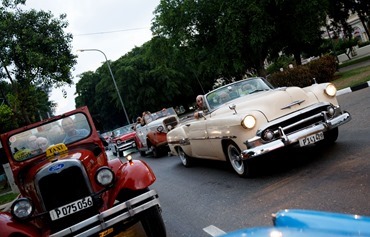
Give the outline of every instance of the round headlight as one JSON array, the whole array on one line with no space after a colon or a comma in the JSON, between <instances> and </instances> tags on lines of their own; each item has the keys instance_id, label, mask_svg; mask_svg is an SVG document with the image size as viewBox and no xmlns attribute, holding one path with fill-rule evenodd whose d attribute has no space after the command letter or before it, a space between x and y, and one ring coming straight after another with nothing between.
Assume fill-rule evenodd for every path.
<instances>
[{"instance_id":1,"label":"round headlight","mask_svg":"<svg viewBox=\"0 0 370 237\"><path fill-rule=\"evenodd\" d=\"M114 181L114 174L112 170L110 168L106 167L101 167L97 172L96 176L96 180L99 184L103 186L107 186L111 185Z\"/></svg>"},{"instance_id":2,"label":"round headlight","mask_svg":"<svg viewBox=\"0 0 370 237\"><path fill-rule=\"evenodd\" d=\"M20 198L13 202L11 209L11 212L14 217L19 220L24 220L28 219L32 215L34 208L31 202L28 198Z\"/></svg>"},{"instance_id":3,"label":"round headlight","mask_svg":"<svg viewBox=\"0 0 370 237\"><path fill-rule=\"evenodd\" d=\"M263 135L263 139L267 141L271 141L274 137L274 132L272 130L266 129L268 130L264 131Z\"/></svg>"},{"instance_id":4,"label":"round headlight","mask_svg":"<svg viewBox=\"0 0 370 237\"><path fill-rule=\"evenodd\" d=\"M245 128L249 128L249 129L254 127L256 125L256 121L255 117L251 115L247 115L247 117L246 115L242 121L241 125Z\"/></svg>"},{"instance_id":5,"label":"round headlight","mask_svg":"<svg viewBox=\"0 0 370 237\"><path fill-rule=\"evenodd\" d=\"M336 111L335 112L335 107L333 106L329 106L327 109L327 114L331 117L333 117L334 116Z\"/></svg>"},{"instance_id":6,"label":"round headlight","mask_svg":"<svg viewBox=\"0 0 370 237\"><path fill-rule=\"evenodd\" d=\"M122 141L120 140L118 140L116 141L117 145L120 145Z\"/></svg>"},{"instance_id":7,"label":"round headlight","mask_svg":"<svg viewBox=\"0 0 370 237\"><path fill-rule=\"evenodd\" d=\"M157 127L157 131L159 132L163 132L164 131L164 127L161 125Z\"/></svg>"},{"instance_id":8,"label":"round headlight","mask_svg":"<svg viewBox=\"0 0 370 237\"><path fill-rule=\"evenodd\" d=\"M336 95L337 90L335 86L334 85L330 83L330 84L327 85L325 89L325 93L330 96L332 96L332 97Z\"/></svg>"}]
</instances>

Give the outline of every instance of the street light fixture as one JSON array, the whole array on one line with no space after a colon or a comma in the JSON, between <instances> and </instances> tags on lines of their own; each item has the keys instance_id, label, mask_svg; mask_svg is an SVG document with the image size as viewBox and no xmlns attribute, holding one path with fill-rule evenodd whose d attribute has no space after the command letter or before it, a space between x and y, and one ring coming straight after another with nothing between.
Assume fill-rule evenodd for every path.
<instances>
[{"instance_id":1,"label":"street light fixture","mask_svg":"<svg viewBox=\"0 0 370 237\"><path fill-rule=\"evenodd\" d=\"M127 120L128 124L130 124L130 121L128 116L122 99L118 88L116 82L116 81L113 74L108 60L104 52L98 49L80 49L76 51L78 52L91 51L96 51L102 53L104 56L110 72L113 82L119 98L121 104Z\"/></svg>"}]
</instances>

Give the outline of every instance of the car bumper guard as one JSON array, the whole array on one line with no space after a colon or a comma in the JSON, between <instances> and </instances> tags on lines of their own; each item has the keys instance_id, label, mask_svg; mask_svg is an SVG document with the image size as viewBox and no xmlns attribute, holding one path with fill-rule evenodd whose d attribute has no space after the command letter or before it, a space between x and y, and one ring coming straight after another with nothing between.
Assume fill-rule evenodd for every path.
<instances>
[{"instance_id":1,"label":"car bumper guard","mask_svg":"<svg viewBox=\"0 0 370 237\"><path fill-rule=\"evenodd\" d=\"M145 193L113 207L101 213L91 217L77 224L55 233L50 235L50 237L59 237L68 235L79 236L89 236L100 232L120 222L122 222L152 207L158 205L160 208L160 205L157 192L154 190ZM89 226L93 226L86 231L81 232L81 230Z\"/></svg>"},{"instance_id":2,"label":"car bumper guard","mask_svg":"<svg viewBox=\"0 0 370 237\"><path fill-rule=\"evenodd\" d=\"M247 141L246 144L259 144L247 149L242 151L240 156L243 160L266 154L273 151L287 146L298 142L300 139L319 132L325 132L346 123L351 120L351 115L347 112L345 112L340 115L331 119L327 119L323 122L287 135L285 134L283 129L280 128L279 133L281 134L281 138L277 140L272 141L268 143L264 144L260 141L262 138L253 139L253 142Z\"/></svg>"}]
</instances>

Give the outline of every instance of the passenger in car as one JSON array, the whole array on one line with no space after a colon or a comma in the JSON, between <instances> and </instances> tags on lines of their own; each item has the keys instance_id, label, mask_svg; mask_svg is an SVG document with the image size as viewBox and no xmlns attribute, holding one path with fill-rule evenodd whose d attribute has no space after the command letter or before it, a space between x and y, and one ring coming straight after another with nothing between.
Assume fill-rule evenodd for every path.
<instances>
[{"instance_id":1,"label":"passenger in car","mask_svg":"<svg viewBox=\"0 0 370 237\"><path fill-rule=\"evenodd\" d=\"M50 142L50 144L55 144L62 143L66 135L63 129L59 124L56 124L52 126L52 127L49 131L48 135L48 139Z\"/></svg>"},{"instance_id":2,"label":"passenger in car","mask_svg":"<svg viewBox=\"0 0 370 237\"><path fill-rule=\"evenodd\" d=\"M252 92L256 89L255 87L248 83L243 85L242 84L241 90L241 94L246 95Z\"/></svg>"},{"instance_id":3,"label":"passenger in car","mask_svg":"<svg viewBox=\"0 0 370 237\"><path fill-rule=\"evenodd\" d=\"M28 137L27 142L27 148L29 148L31 150L37 150L38 148L37 144L36 140L37 142L37 137L34 135L32 135Z\"/></svg>"},{"instance_id":4,"label":"passenger in car","mask_svg":"<svg viewBox=\"0 0 370 237\"><path fill-rule=\"evenodd\" d=\"M143 126L142 123L142 118L141 117L137 117L137 120L135 125L134 128L136 131L136 128L139 128Z\"/></svg>"},{"instance_id":5,"label":"passenger in car","mask_svg":"<svg viewBox=\"0 0 370 237\"><path fill-rule=\"evenodd\" d=\"M203 111L205 108L203 95L198 95L196 98L196 104L197 108L194 114L194 118L198 119L202 117L203 117L204 113L203 115L204 111Z\"/></svg>"},{"instance_id":6,"label":"passenger in car","mask_svg":"<svg viewBox=\"0 0 370 237\"><path fill-rule=\"evenodd\" d=\"M71 117L67 117L63 119L61 123L66 136L63 141L63 143L70 143L77 140L88 136L89 135L89 131L86 129L77 129L75 126L73 119Z\"/></svg>"},{"instance_id":7,"label":"passenger in car","mask_svg":"<svg viewBox=\"0 0 370 237\"><path fill-rule=\"evenodd\" d=\"M230 97L228 93L224 92L222 92L219 97L219 103L222 104L223 104L229 101L230 99Z\"/></svg>"},{"instance_id":8,"label":"passenger in car","mask_svg":"<svg viewBox=\"0 0 370 237\"><path fill-rule=\"evenodd\" d=\"M45 152L46 150L49 146L49 142L47 138L43 137L38 137L36 140L37 146L43 151L41 152Z\"/></svg>"}]
</instances>

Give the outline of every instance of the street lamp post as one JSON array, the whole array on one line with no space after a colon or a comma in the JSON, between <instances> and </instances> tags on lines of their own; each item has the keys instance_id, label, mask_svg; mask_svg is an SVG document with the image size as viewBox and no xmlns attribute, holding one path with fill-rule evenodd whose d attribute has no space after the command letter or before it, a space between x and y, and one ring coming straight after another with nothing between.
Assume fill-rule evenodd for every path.
<instances>
[{"instance_id":1,"label":"street lamp post","mask_svg":"<svg viewBox=\"0 0 370 237\"><path fill-rule=\"evenodd\" d=\"M128 124L130 124L130 121L128 116L122 99L117 85L108 60L104 52L98 49L80 49L76 51L82 52L87 51L97 51L103 54L105 58L110 73L116 90L121 104L127 120Z\"/></svg>"}]
</instances>

